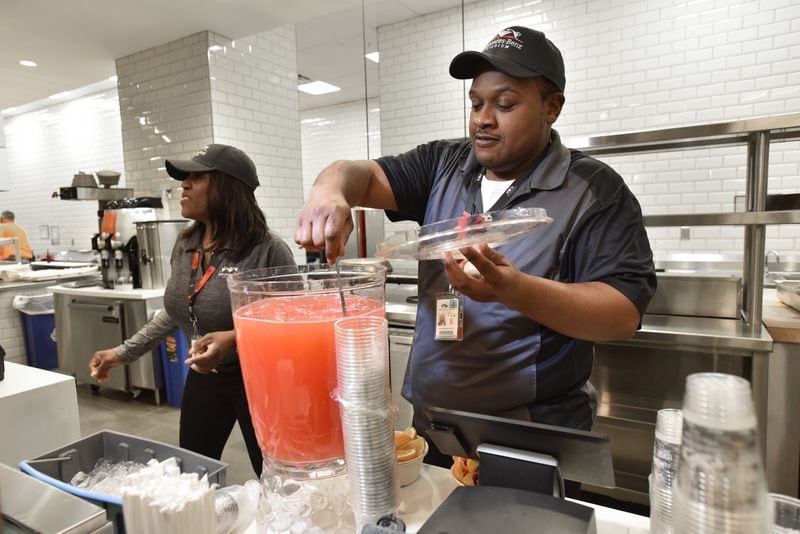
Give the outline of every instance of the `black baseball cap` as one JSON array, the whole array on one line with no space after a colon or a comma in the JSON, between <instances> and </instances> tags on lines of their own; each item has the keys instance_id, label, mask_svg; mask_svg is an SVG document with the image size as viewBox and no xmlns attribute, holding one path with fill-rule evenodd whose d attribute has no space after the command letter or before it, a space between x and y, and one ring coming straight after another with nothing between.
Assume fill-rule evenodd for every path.
<instances>
[{"instance_id":1,"label":"black baseball cap","mask_svg":"<svg viewBox=\"0 0 800 534\"><path fill-rule=\"evenodd\" d=\"M512 77L521 78L545 77L563 92L565 85L565 73L562 55L558 48L546 38L544 33L522 26L511 26L500 31L486 46L482 52L468 51L458 54L451 62L449 70L452 77L459 79L473 79L478 70L489 64L495 69Z\"/></svg>"},{"instance_id":2,"label":"black baseball cap","mask_svg":"<svg viewBox=\"0 0 800 534\"><path fill-rule=\"evenodd\" d=\"M253 190L259 186L259 182L256 167L251 158L241 150L232 146L220 144L208 144L201 149L189 160L172 160L168 159L165 161L167 173L176 180L183 180L191 173L202 173L215 170L220 171L244 183Z\"/></svg>"}]
</instances>

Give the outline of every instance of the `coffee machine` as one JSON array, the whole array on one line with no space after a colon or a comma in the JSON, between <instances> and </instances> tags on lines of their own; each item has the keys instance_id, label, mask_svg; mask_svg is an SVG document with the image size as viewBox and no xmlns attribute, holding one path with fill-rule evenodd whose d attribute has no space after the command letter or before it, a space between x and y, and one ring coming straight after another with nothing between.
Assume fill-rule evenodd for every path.
<instances>
[{"instance_id":1,"label":"coffee machine","mask_svg":"<svg viewBox=\"0 0 800 534\"><path fill-rule=\"evenodd\" d=\"M157 219L157 208L161 208L161 199L152 197L118 199L108 202L100 212L100 231L92 237L92 248L100 253L103 288L123 290L142 287L137 236L137 222Z\"/></svg>"}]
</instances>

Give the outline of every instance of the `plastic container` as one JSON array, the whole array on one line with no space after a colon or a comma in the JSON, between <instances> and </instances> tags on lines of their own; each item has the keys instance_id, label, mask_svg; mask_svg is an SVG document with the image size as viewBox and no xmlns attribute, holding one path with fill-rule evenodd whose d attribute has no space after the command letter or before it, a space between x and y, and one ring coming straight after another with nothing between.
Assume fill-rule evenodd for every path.
<instances>
[{"instance_id":1,"label":"plastic container","mask_svg":"<svg viewBox=\"0 0 800 534\"><path fill-rule=\"evenodd\" d=\"M182 400L182 395L189 368L184 362L188 357L188 343L182 331L178 330L166 338L159 346L159 350L161 361L168 405L169 404L180 408Z\"/></svg>"},{"instance_id":2,"label":"plastic container","mask_svg":"<svg viewBox=\"0 0 800 534\"><path fill-rule=\"evenodd\" d=\"M105 458L112 462L119 462L127 460L145 463L152 459L162 461L171 457L176 457L182 472L195 472L202 476L207 474L209 482L225 486L225 478L228 464L175 446L107 430L103 430L32 459L19 462L20 469L39 480L105 508L108 518L114 525L116 534L125 533L122 509L122 502L120 498L81 489L68 483L78 471L90 472L100 458Z\"/></svg>"},{"instance_id":3,"label":"plastic container","mask_svg":"<svg viewBox=\"0 0 800 534\"><path fill-rule=\"evenodd\" d=\"M680 455L680 448L682 437L683 414L681 409L662 409L658 411L655 433L652 472L649 478L650 510L651 521L650 526L651 534L673 534L673 485Z\"/></svg>"},{"instance_id":4,"label":"plastic container","mask_svg":"<svg viewBox=\"0 0 800 534\"><path fill-rule=\"evenodd\" d=\"M20 312L23 325L23 333L28 365L43 369L53 369L58 367L57 348L55 340L55 328L54 299L52 293L37 295L16 295L12 301L12 306Z\"/></svg>"},{"instance_id":5,"label":"plastic container","mask_svg":"<svg viewBox=\"0 0 800 534\"><path fill-rule=\"evenodd\" d=\"M752 534L769 532L770 518L766 479L758 437L757 424L750 384L741 377L718 373L698 373L687 376L683 407L683 428L679 459L673 487L673 518L674 532L682 534Z\"/></svg>"}]
</instances>

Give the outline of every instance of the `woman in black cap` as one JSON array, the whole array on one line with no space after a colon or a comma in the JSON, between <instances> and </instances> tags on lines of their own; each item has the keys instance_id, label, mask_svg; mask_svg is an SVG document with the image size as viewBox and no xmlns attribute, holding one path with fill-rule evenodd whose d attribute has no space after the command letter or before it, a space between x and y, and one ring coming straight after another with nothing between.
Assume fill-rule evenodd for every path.
<instances>
[{"instance_id":1,"label":"woman in black cap","mask_svg":"<svg viewBox=\"0 0 800 534\"><path fill-rule=\"evenodd\" d=\"M195 221L177 240L171 259L172 272L164 293L164 308L136 334L117 347L96 352L90 363L91 374L100 382L107 381L109 370L121 364L127 364L147 353L179 327L191 341L190 358L185 361L191 367L184 388L181 410L179 443L181 447L216 459L220 458L234 423L238 420L255 473L261 475L262 460L250 416L236 347L229 294L223 274L260 268L294 264L292 252L282 239L269 231L263 214L256 201L254 190L259 184L255 165L245 153L233 146L212 144L204 147L189 160L166 160L167 174L181 182L181 215Z\"/></svg>"}]
</instances>

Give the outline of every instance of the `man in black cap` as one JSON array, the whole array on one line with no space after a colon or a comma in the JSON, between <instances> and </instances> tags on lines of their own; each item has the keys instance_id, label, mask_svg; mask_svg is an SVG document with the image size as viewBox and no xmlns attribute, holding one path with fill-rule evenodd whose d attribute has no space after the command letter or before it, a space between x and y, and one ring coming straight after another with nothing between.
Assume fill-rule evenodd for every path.
<instances>
[{"instance_id":1,"label":"man in black cap","mask_svg":"<svg viewBox=\"0 0 800 534\"><path fill-rule=\"evenodd\" d=\"M588 381L592 366L594 342L632 337L656 287L651 251L638 202L617 173L603 163L563 146L553 126L564 107L565 74L561 52L540 31L514 25L499 32L481 52L461 52L451 61L450 74L458 79L471 79L469 141L432 141L403 154L370 161L337 161L322 171L311 190L296 227L295 241L307 248L326 248L330 261L342 253L352 227L350 206L384 208L391 220L415 220L421 225L492 211L516 208L545 208L553 222L494 249L484 244L459 250L467 260L456 260L449 252L441 259L419 262L419 300L415 333L402 393L415 407L415 426L423 433L425 407L436 406L590 430L594 415L594 392ZM438 303L449 298L463 316L463 336L451 336L437 324ZM431 454L433 464L447 462Z\"/></svg>"}]
</instances>

